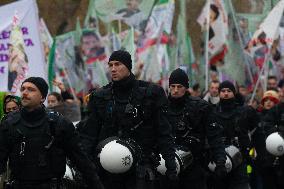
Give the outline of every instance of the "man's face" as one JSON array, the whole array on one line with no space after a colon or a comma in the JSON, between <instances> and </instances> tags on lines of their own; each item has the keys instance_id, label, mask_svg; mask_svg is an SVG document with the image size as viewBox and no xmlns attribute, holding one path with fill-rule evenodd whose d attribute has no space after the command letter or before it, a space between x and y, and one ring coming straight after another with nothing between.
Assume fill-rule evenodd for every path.
<instances>
[{"instance_id":1,"label":"man's face","mask_svg":"<svg viewBox=\"0 0 284 189\"><path fill-rule=\"evenodd\" d=\"M279 93L278 91L279 97L281 102L284 102L284 87L280 88Z\"/></svg>"},{"instance_id":2,"label":"man's face","mask_svg":"<svg viewBox=\"0 0 284 189\"><path fill-rule=\"evenodd\" d=\"M271 88L269 89L273 88L277 88L277 83L276 79L269 79L267 83L267 88Z\"/></svg>"},{"instance_id":3,"label":"man's face","mask_svg":"<svg viewBox=\"0 0 284 189\"><path fill-rule=\"evenodd\" d=\"M126 4L128 9L133 10L139 9L138 8L140 3L139 0L126 0Z\"/></svg>"},{"instance_id":4,"label":"man's face","mask_svg":"<svg viewBox=\"0 0 284 189\"><path fill-rule=\"evenodd\" d=\"M82 43L81 45L82 51L85 56L89 57L93 56L93 54L92 50L98 48L96 47L100 46L100 44L99 40L97 40L95 36L90 35L86 36L83 36L82 39L81 43Z\"/></svg>"},{"instance_id":5,"label":"man's face","mask_svg":"<svg viewBox=\"0 0 284 189\"><path fill-rule=\"evenodd\" d=\"M22 106L30 110L36 109L36 108L40 107L43 102L44 102L44 98L42 97L41 93L37 87L32 83L28 82L24 82L26 83L23 83L20 90L21 92L21 99Z\"/></svg>"},{"instance_id":6,"label":"man's face","mask_svg":"<svg viewBox=\"0 0 284 189\"><path fill-rule=\"evenodd\" d=\"M187 90L186 87L182 86L184 85L178 84L171 84L170 87L170 93L173 98L181 98L185 94Z\"/></svg>"},{"instance_id":7,"label":"man's face","mask_svg":"<svg viewBox=\"0 0 284 189\"><path fill-rule=\"evenodd\" d=\"M243 29L247 29L248 27L248 21L246 20L241 20L240 23L240 27Z\"/></svg>"},{"instance_id":8,"label":"man's face","mask_svg":"<svg viewBox=\"0 0 284 189\"><path fill-rule=\"evenodd\" d=\"M229 99L234 98L234 94L233 91L232 91L228 88L222 88L220 91L220 95L219 93L220 99Z\"/></svg>"},{"instance_id":9,"label":"man's face","mask_svg":"<svg viewBox=\"0 0 284 189\"><path fill-rule=\"evenodd\" d=\"M19 106L13 101L9 101L11 102L6 103L5 110L7 113L12 112L19 109Z\"/></svg>"},{"instance_id":10,"label":"man's face","mask_svg":"<svg viewBox=\"0 0 284 189\"><path fill-rule=\"evenodd\" d=\"M248 90L244 87L239 87L239 92L242 96L246 97L248 94Z\"/></svg>"},{"instance_id":11,"label":"man's face","mask_svg":"<svg viewBox=\"0 0 284 189\"><path fill-rule=\"evenodd\" d=\"M114 81L118 81L129 76L130 75L130 71L128 69L125 65L118 61L110 61L108 64L109 71L111 74L112 80Z\"/></svg>"},{"instance_id":12,"label":"man's face","mask_svg":"<svg viewBox=\"0 0 284 189\"><path fill-rule=\"evenodd\" d=\"M219 83L211 83L209 90L210 96L212 97L216 97L220 94L218 92L219 84Z\"/></svg>"},{"instance_id":13,"label":"man's face","mask_svg":"<svg viewBox=\"0 0 284 189\"><path fill-rule=\"evenodd\" d=\"M48 100L48 107L53 107L59 104L59 102L56 97L57 96L52 95L48 95L47 102Z\"/></svg>"}]
</instances>

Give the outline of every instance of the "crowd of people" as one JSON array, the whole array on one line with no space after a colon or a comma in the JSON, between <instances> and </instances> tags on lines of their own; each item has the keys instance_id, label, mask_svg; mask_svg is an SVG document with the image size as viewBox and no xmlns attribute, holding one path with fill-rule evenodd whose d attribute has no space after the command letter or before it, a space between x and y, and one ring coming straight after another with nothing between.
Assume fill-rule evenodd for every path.
<instances>
[{"instance_id":1,"label":"crowd of people","mask_svg":"<svg viewBox=\"0 0 284 189\"><path fill-rule=\"evenodd\" d=\"M0 178L5 188L24 189L61 189L66 188L66 179L74 182L71 188L128 189L158 189L162 188L175 189L279 189L284 187L284 166L283 162L284 146L284 79L279 81L275 76L268 76L266 92L258 88L256 95L252 95L245 86L235 85L229 81L211 80L209 86L209 90L203 94L197 84L190 89L188 76L182 69L178 68L172 72L169 78L169 84L168 95L160 85L149 82L137 80L132 72L132 61L131 56L127 51L119 50L113 52L109 58L108 67L112 80L108 85L94 90L82 100L69 93L61 82L55 80L54 85L58 87L60 93L54 92L48 93L48 86L45 80L39 77L29 77L20 85L21 97L7 95L4 100L3 109L5 114L1 121L0 134ZM72 170L72 179L65 177L67 168ZM43 105L47 99L47 106Z\"/></svg>"}]
</instances>

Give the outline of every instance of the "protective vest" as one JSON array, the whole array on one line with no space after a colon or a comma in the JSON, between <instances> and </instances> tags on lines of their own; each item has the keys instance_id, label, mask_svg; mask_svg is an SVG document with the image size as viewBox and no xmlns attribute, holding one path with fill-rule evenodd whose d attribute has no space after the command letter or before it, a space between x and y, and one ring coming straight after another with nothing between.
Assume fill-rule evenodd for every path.
<instances>
[{"instance_id":1,"label":"protective vest","mask_svg":"<svg viewBox=\"0 0 284 189\"><path fill-rule=\"evenodd\" d=\"M117 136L122 139L126 139L130 138L134 140L142 149L144 155L149 157L156 148L154 146L156 138L155 134L155 130L157 125L152 118L155 113L153 110L153 106L155 103L151 97L152 93L152 85L145 82L135 81L136 82L132 89L130 96L127 100L120 100L119 98L115 98L111 84L105 87L105 88L98 92L94 94L96 98L97 102L96 102L98 110L97 112L100 120L101 120L101 128L100 132L99 141L101 141L109 137Z\"/></svg>"},{"instance_id":2,"label":"protective vest","mask_svg":"<svg viewBox=\"0 0 284 189\"><path fill-rule=\"evenodd\" d=\"M61 141L59 136L57 136L57 127L60 127L60 118L59 114L52 112L48 112L46 116L39 121L36 126L31 127L21 116L19 112L17 112L9 117L7 121L8 124L6 129L7 135L8 144L10 149L9 157L9 161L13 179L20 180L45 180L53 178L60 178L64 175L65 171L66 159L64 152L60 146Z\"/></svg>"},{"instance_id":3,"label":"protective vest","mask_svg":"<svg viewBox=\"0 0 284 189\"><path fill-rule=\"evenodd\" d=\"M240 134L240 123L241 119L242 109L241 107L235 107L235 109L229 112L223 112L221 109L220 105L218 105L215 110L216 119L218 123L219 123L223 126L224 130L224 142L227 146L229 145L233 145L237 147L240 147L238 139L238 137Z\"/></svg>"},{"instance_id":4,"label":"protective vest","mask_svg":"<svg viewBox=\"0 0 284 189\"><path fill-rule=\"evenodd\" d=\"M199 154L199 152L203 150L204 146L205 138L205 127L204 125L200 125L201 123L201 115L203 114L201 109L199 106L200 98L188 97L185 100L184 107L179 111L172 110L170 107L169 112L169 120L173 128L175 137L175 143L178 145L189 147L190 151L191 149L194 154ZM202 133L199 131L202 130Z\"/></svg>"}]
</instances>

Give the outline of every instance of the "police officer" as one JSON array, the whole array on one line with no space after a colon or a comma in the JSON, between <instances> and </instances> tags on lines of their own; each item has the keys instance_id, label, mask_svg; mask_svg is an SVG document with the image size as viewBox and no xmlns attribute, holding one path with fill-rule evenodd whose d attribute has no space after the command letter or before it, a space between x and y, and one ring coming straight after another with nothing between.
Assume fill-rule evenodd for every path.
<instances>
[{"instance_id":1,"label":"police officer","mask_svg":"<svg viewBox=\"0 0 284 189\"><path fill-rule=\"evenodd\" d=\"M62 183L62 178L65 172L66 164L66 156L72 160L85 177L90 188L104 188L99 180L94 164L87 158L79 147L79 139L75 133L73 124L58 114L53 112L48 112L45 108L43 104L47 95L48 90L48 86L44 79L37 77L30 77L23 81L20 89L22 101L22 108L8 115L7 119L1 123L0 136L0 174L4 173L7 160L9 158L9 166L11 170L11 174L12 178L9 185L16 189L58 189L63 188Z\"/></svg>"},{"instance_id":2,"label":"police officer","mask_svg":"<svg viewBox=\"0 0 284 189\"><path fill-rule=\"evenodd\" d=\"M193 160L192 164L180 173L180 188L202 189L206 188L206 179L204 167L204 156L208 146L208 141L212 148L215 162L217 165L215 172L219 177L225 176L226 172L225 163L226 158L225 154L224 145L222 144L221 131L221 127L215 123L211 116L212 106L204 100L203 100L198 97L191 97L188 92L189 82L187 75L182 69L178 68L171 73L169 80L170 94L168 98L169 100L169 119L174 131L175 140L175 144L181 146L188 148L191 152L193 156Z\"/></svg>"},{"instance_id":3,"label":"police officer","mask_svg":"<svg viewBox=\"0 0 284 189\"><path fill-rule=\"evenodd\" d=\"M214 115L216 118L218 123L223 126L223 140L226 146L226 147L233 146L240 150L243 158L235 162L233 169L224 179L215 181L215 188L221 189L225 188L244 189L249 189L249 183L248 176L246 168L246 163L251 161L250 160L249 152L251 145L248 133L257 126L258 122L256 111L252 108L247 106L241 106L237 103L235 98L236 94L236 90L233 84L229 81L225 81L220 84L219 89L220 102L217 105L214 111Z\"/></svg>"},{"instance_id":4,"label":"police officer","mask_svg":"<svg viewBox=\"0 0 284 189\"><path fill-rule=\"evenodd\" d=\"M129 188L133 189L137 188L144 189L148 189L155 188L155 172L154 170L157 165L158 159L158 153L161 152L166 162L167 171L166 174L170 184L175 185L177 178L176 166L174 158L173 138L171 134L171 128L166 116L167 106L167 99L162 88L154 84L136 79L131 71L132 65L131 55L127 51L119 50L113 52L109 58L108 67L111 74L112 82L100 89L92 93L89 103L89 107L91 114L84 127L80 132L83 137L85 149L91 157L97 157L96 146L102 141L110 137L118 137L121 139L130 139L140 146L142 152L141 157L136 164L129 171L119 174L111 173L102 169L102 177L104 185L108 189L122 189Z\"/></svg>"},{"instance_id":5,"label":"police officer","mask_svg":"<svg viewBox=\"0 0 284 189\"><path fill-rule=\"evenodd\" d=\"M261 170L260 170L263 180L263 188L266 189L266 188L277 189L284 188L284 182L283 184L284 176L284 156L277 156L266 152L264 157L262 153L260 155L263 160L262 162L264 163ZM284 134L284 103L282 102L281 102L277 105L276 105L268 111L263 119L262 126L264 130L264 134L267 138L270 134L277 132L279 133L282 138L283 138ZM277 146L277 150L279 150L279 152L283 152L283 142L278 145Z\"/></svg>"},{"instance_id":6,"label":"police officer","mask_svg":"<svg viewBox=\"0 0 284 189\"><path fill-rule=\"evenodd\" d=\"M214 106L220 101L219 95L218 91L220 83L219 81L214 80L210 82L209 89L207 93L204 97L203 99L208 102Z\"/></svg>"}]
</instances>

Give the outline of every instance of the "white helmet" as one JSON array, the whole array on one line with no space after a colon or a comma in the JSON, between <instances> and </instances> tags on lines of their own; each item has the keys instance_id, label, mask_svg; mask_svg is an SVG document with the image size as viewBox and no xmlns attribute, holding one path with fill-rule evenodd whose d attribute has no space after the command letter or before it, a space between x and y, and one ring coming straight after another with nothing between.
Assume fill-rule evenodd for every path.
<instances>
[{"instance_id":1,"label":"white helmet","mask_svg":"<svg viewBox=\"0 0 284 189\"><path fill-rule=\"evenodd\" d=\"M231 145L225 148L226 155L226 159L225 166L228 174L233 168L234 168L239 166L242 162L242 157L240 152L238 148L233 145ZM213 173L215 170L216 164L214 163L216 162L210 162L208 165L209 171L210 169Z\"/></svg>"},{"instance_id":2,"label":"white helmet","mask_svg":"<svg viewBox=\"0 0 284 189\"><path fill-rule=\"evenodd\" d=\"M177 168L177 173L179 174L181 170L183 170L185 169L192 164L193 160L193 158L192 154L188 149L183 147L184 146L176 146L175 157L176 155L175 160ZM160 158L160 163L158 167L157 166L157 170L160 174L165 175L167 169L165 165L165 161L161 154L159 154Z\"/></svg>"},{"instance_id":3,"label":"white helmet","mask_svg":"<svg viewBox=\"0 0 284 189\"><path fill-rule=\"evenodd\" d=\"M281 135L277 132L271 134L267 137L266 142L266 148L269 153L275 156L282 156L284 153L284 141Z\"/></svg>"},{"instance_id":4,"label":"white helmet","mask_svg":"<svg viewBox=\"0 0 284 189\"><path fill-rule=\"evenodd\" d=\"M141 149L137 143L133 140L129 138L130 139L120 139L117 137L110 137L98 143L97 150L98 148L100 152L98 155L99 160L102 167L107 171L111 173L124 173L128 171L141 157L142 151L141 153Z\"/></svg>"},{"instance_id":5,"label":"white helmet","mask_svg":"<svg viewBox=\"0 0 284 189\"><path fill-rule=\"evenodd\" d=\"M233 166L232 162L228 155L226 155L226 160L225 165L227 173L228 173L232 170ZM216 166L215 162L210 162L208 165L209 170L213 172L215 171Z\"/></svg>"},{"instance_id":6,"label":"white helmet","mask_svg":"<svg viewBox=\"0 0 284 189\"><path fill-rule=\"evenodd\" d=\"M156 168L157 170L160 174L165 175L167 170L166 166L165 165L165 161L161 154L159 154L160 158L159 164L160 163L158 167ZM180 166L179 162L177 158L175 158L175 160L177 168L177 172L179 175L180 171Z\"/></svg>"},{"instance_id":7,"label":"white helmet","mask_svg":"<svg viewBox=\"0 0 284 189\"><path fill-rule=\"evenodd\" d=\"M73 176L74 174L74 170L71 168L66 164L66 169L64 177L65 178L69 180L74 180Z\"/></svg>"}]
</instances>

